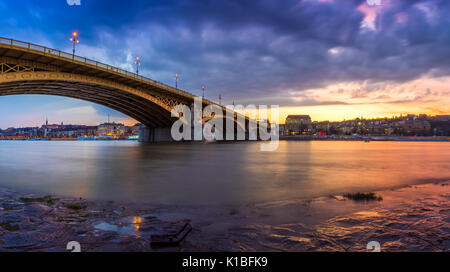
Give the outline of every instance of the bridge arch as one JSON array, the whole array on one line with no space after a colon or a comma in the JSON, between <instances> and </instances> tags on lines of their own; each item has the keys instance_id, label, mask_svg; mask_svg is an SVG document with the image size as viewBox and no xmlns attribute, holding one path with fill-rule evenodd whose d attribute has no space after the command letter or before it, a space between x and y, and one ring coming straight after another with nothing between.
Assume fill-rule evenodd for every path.
<instances>
[{"instance_id":1,"label":"bridge arch","mask_svg":"<svg viewBox=\"0 0 450 272\"><path fill-rule=\"evenodd\" d=\"M80 99L106 106L121 112L150 127L168 127L172 124L174 120L170 115L171 105L151 95L137 89L103 79L82 75L58 72L32 71L26 71L24 72L4 73L0 75L0 96L27 94L54 95Z\"/></svg>"}]
</instances>

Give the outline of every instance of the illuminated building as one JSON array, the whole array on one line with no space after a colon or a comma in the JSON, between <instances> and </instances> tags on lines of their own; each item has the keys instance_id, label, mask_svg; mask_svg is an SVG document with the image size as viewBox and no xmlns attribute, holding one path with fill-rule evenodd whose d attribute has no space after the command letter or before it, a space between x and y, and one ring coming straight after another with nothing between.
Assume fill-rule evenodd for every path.
<instances>
[{"instance_id":1,"label":"illuminated building","mask_svg":"<svg viewBox=\"0 0 450 272\"><path fill-rule=\"evenodd\" d=\"M112 122L114 123L105 123L98 126L97 132L98 136L103 137L107 137L120 138L126 136L126 127L122 124Z\"/></svg>"},{"instance_id":2,"label":"illuminated building","mask_svg":"<svg viewBox=\"0 0 450 272\"><path fill-rule=\"evenodd\" d=\"M312 130L312 128L311 123L312 125L311 119L309 115L288 115L285 122L285 131L290 135L307 134L311 134Z\"/></svg>"}]
</instances>

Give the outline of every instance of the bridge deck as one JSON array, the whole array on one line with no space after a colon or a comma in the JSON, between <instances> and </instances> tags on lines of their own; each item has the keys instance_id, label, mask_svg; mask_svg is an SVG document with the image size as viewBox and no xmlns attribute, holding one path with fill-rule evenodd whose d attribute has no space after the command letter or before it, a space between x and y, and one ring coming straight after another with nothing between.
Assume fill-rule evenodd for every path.
<instances>
[{"instance_id":1,"label":"bridge deck","mask_svg":"<svg viewBox=\"0 0 450 272\"><path fill-rule=\"evenodd\" d=\"M133 88L142 89L146 89L163 94L169 94L187 102L193 99L194 95L185 91L173 87L158 81L127 71L123 69L106 64L90 59L47 47L25 42L0 37L0 57L7 58L16 59L33 64L45 65L47 69L54 69L54 71L81 74L115 81ZM204 104L216 104L214 103L204 99Z\"/></svg>"}]
</instances>

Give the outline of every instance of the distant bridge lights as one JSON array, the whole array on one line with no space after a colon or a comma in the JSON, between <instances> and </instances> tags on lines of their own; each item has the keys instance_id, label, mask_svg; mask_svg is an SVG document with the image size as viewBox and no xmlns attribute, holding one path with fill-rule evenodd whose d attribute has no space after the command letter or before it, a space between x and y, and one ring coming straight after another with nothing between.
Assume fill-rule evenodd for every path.
<instances>
[{"instance_id":1,"label":"distant bridge lights","mask_svg":"<svg viewBox=\"0 0 450 272\"><path fill-rule=\"evenodd\" d=\"M76 45L78 42L79 44L78 33L78 32L74 31L72 34L71 38L70 36L70 41L73 42L73 54L75 57Z\"/></svg>"},{"instance_id":2,"label":"distant bridge lights","mask_svg":"<svg viewBox=\"0 0 450 272\"><path fill-rule=\"evenodd\" d=\"M139 66L141 65L140 58L138 55L135 60L136 70L136 74L139 74Z\"/></svg>"}]
</instances>

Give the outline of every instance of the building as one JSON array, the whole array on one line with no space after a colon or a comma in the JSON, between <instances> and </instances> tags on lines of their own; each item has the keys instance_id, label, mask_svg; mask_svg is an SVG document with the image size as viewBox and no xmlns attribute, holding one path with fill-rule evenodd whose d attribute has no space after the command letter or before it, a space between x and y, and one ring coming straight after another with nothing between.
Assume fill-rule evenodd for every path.
<instances>
[{"instance_id":1,"label":"building","mask_svg":"<svg viewBox=\"0 0 450 272\"><path fill-rule=\"evenodd\" d=\"M435 121L447 122L450 121L450 115L436 115L434 119L435 119Z\"/></svg>"},{"instance_id":2,"label":"building","mask_svg":"<svg viewBox=\"0 0 450 272\"><path fill-rule=\"evenodd\" d=\"M286 131L285 133L285 125L283 124L279 124L279 134L280 136L285 135Z\"/></svg>"},{"instance_id":3,"label":"building","mask_svg":"<svg viewBox=\"0 0 450 272\"><path fill-rule=\"evenodd\" d=\"M331 130L330 127L330 122L328 121L324 121L320 122L316 121L312 124L314 134L316 135L323 136L329 135Z\"/></svg>"},{"instance_id":4,"label":"building","mask_svg":"<svg viewBox=\"0 0 450 272\"><path fill-rule=\"evenodd\" d=\"M130 133L128 134L133 135L139 135L139 132L144 125L143 125L139 123L136 124L130 128Z\"/></svg>"},{"instance_id":5,"label":"building","mask_svg":"<svg viewBox=\"0 0 450 272\"><path fill-rule=\"evenodd\" d=\"M107 123L101 124L98 126L97 133L98 136L103 137L121 138L126 136L126 127L122 124L112 122L114 123Z\"/></svg>"},{"instance_id":6,"label":"building","mask_svg":"<svg viewBox=\"0 0 450 272\"><path fill-rule=\"evenodd\" d=\"M396 135L409 136L430 136L432 135L432 131L431 124L427 121L412 120L409 120L405 121L396 122L394 131Z\"/></svg>"},{"instance_id":7,"label":"building","mask_svg":"<svg viewBox=\"0 0 450 272\"><path fill-rule=\"evenodd\" d=\"M312 130L312 124L311 119L309 115L288 115L285 122L285 130L288 135L310 134L311 134Z\"/></svg>"},{"instance_id":8,"label":"building","mask_svg":"<svg viewBox=\"0 0 450 272\"><path fill-rule=\"evenodd\" d=\"M40 131L39 136L50 138L76 138L82 136L96 136L97 132L97 126L75 125L64 125L61 121L61 124L49 124L47 119L46 124L41 127Z\"/></svg>"}]
</instances>

